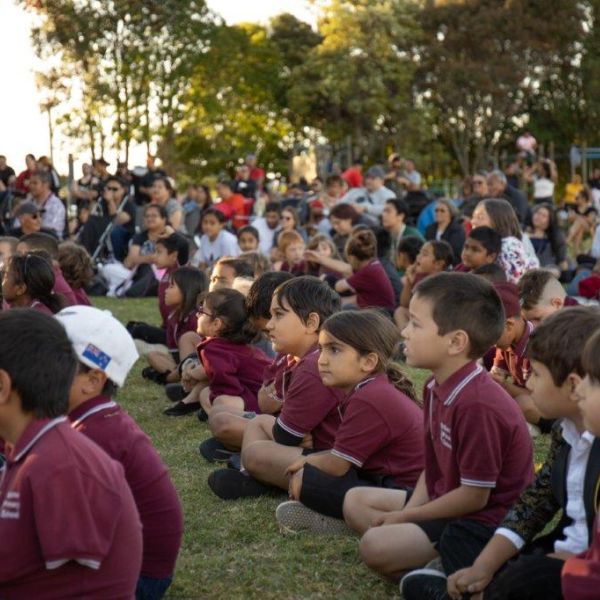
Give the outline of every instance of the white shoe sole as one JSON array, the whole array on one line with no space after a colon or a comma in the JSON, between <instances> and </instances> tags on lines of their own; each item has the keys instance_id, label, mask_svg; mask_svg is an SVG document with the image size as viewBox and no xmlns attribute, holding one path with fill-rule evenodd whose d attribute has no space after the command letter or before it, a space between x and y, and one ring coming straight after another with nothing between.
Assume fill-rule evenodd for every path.
<instances>
[{"instance_id":1,"label":"white shoe sole","mask_svg":"<svg viewBox=\"0 0 600 600\"><path fill-rule=\"evenodd\" d=\"M298 501L287 501L282 503L277 507L275 515L282 533L293 533L301 531L311 531L315 533L326 535L347 535L353 533L343 520L323 515L310 509Z\"/></svg>"}]
</instances>

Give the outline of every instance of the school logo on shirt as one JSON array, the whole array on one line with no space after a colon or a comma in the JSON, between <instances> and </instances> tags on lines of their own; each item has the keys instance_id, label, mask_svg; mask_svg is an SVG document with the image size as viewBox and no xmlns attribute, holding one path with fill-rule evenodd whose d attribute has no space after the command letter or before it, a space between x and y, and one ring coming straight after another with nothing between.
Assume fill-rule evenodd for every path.
<instances>
[{"instance_id":1,"label":"school logo on shirt","mask_svg":"<svg viewBox=\"0 0 600 600\"><path fill-rule=\"evenodd\" d=\"M108 355L92 344L88 344L88 345L84 351L82 356L89 360L101 370L105 370L112 358Z\"/></svg>"},{"instance_id":2,"label":"school logo on shirt","mask_svg":"<svg viewBox=\"0 0 600 600\"><path fill-rule=\"evenodd\" d=\"M451 428L446 425L442 421L440 424L440 443L450 450L452 450Z\"/></svg>"},{"instance_id":3,"label":"school logo on shirt","mask_svg":"<svg viewBox=\"0 0 600 600\"><path fill-rule=\"evenodd\" d=\"M5 499L0 507L0 518L5 519L19 519L20 515L20 492L14 491L8 491Z\"/></svg>"}]
</instances>

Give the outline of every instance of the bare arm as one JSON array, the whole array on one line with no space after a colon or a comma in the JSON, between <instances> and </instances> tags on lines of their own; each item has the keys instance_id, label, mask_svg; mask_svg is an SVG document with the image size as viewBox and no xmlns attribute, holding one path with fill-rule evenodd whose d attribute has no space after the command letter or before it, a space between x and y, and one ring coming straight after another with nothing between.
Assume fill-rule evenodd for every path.
<instances>
[{"instance_id":1,"label":"bare arm","mask_svg":"<svg viewBox=\"0 0 600 600\"><path fill-rule=\"evenodd\" d=\"M353 274L352 267L347 263L343 261L334 259L328 257L324 257L313 251L307 250L304 255L305 259L311 262L319 263L326 268L339 273L344 277L348 277Z\"/></svg>"}]
</instances>

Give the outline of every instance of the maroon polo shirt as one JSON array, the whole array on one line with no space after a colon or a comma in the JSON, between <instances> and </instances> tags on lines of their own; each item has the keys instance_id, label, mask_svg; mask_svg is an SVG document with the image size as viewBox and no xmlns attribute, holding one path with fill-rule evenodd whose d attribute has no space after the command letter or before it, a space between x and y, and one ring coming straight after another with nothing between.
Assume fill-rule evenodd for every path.
<instances>
[{"instance_id":1,"label":"maroon polo shirt","mask_svg":"<svg viewBox=\"0 0 600 600\"><path fill-rule=\"evenodd\" d=\"M395 301L394 292L390 281L386 273L379 260L374 260L365 266L357 271L351 276L346 281L356 293L356 300L359 308L380 307L393 311L395 307Z\"/></svg>"},{"instance_id":2,"label":"maroon polo shirt","mask_svg":"<svg viewBox=\"0 0 600 600\"><path fill-rule=\"evenodd\" d=\"M143 540L143 557L140 575L154 578L172 577L183 534L183 522L181 506L177 493L170 479L167 468L154 448L150 439L127 413L109 397L100 396L83 403L68 414L72 427L92 440L112 458L122 465L142 522Z\"/></svg>"},{"instance_id":3,"label":"maroon polo shirt","mask_svg":"<svg viewBox=\"0 0 600 600\"><path fill-rule=\"evenodd\" d=\"M166 324L166 344L170 352L178 351L178 343L182 335L190 331L196 332L198 319L196 310L194 310L181 320L180 321L175 310L169 314Z\"/></svg>"},{"instance_id":4,"label":"maroon polo shirt","mask_svg":"<svg viewBox=\"0 0 600 600\"><path fill-rule=\"evenodd\" d=\"M0 488L0 599L106 598L130 600L134 595L142 558L142 533L137 508L120 464L113 460L94 442L72 430L65 416L54 419L37 419L29 424L8 456L6 468Z\"/></svg>"},{"instance_id":5,"label":"maroon polo shirt","mask_svg":"<svg viewBox=\"0 0 600 600\"><path fill-rule=\"evenodd\" d=\"M83 288L72 288L72 290L76 300L76 305L80 305L91 306L92 304L87 294Z\"/></svg>"},{"instance_id":6,"label":"maroon polo shirt","mask_svg":"<svg viewBox=\"0 0 600 600\"><path fill-rule=\"evenodd\" d=\"M350 462L357 468L368 473L393 476L399 486L414 487L424 467L423 436L423 417L421 409L407 396L394 387L385 374L379 374L361 382L341 405L342 421L335 438L332 454Z\"/></svg>"},{"instance_id":7,"label":"maroon polo shirt","mask_svg":"<svg viewBox=\"0 0 600 600\"><path fill-rule=\"evenodd\" d=\"M167 322L169 315L172 311L172 307L167 306L165 299L165 294L168 287L171 274L179 267L175 267L166 269L158 285L158 291L157 293L158 299L159 310L162 320L161 326L164 330L167 326Z\"/></svg>"},{"instance_id":8,"label":"maroon polo shirt","mask_svg":"<svg viewBox=\"0 0 600 600\"><path fill-rule=\"evenodd\" d=\"M452 272L467 273L471 271L471 269L467 267L464 263L461 262L453 267Z\"/></svg>"},{"instance_id":9,"label":"maroon polo shirt","mask_svg":"<svg viewBox=\"0 0 600 600\"><path fill-rule=\"evenodd\" d=\"M55 278L55 282L53 292L57 294L61 294L65 299L68 307L78 304L77 298L73 291L73 290L65 279L59 266L55 264L52 265Z\"/></svg>"},{"instance_id":10,"label":"maroon polo shirt","mask_svg":"<svg viewBox=\"0 0 600 600\"><path fill-rule=\"evenodd\" d=\"M533 324L526 320L524 333L520 339L506 350L497 348L493 366L510 373L515 385L525 388L525 385L531 371L530 362L526 355L530 335L533 330Z\"/></svg>"},{"instance_id":11,"label":"maroon polo shirt","mask_svg":"<svg viewBox=\"0 0 600 600\"><path fill-rule=\"evenodd\" d=\"M452 375L441 385L437 385L433 378L426 384L424 392L425 442L425 466L427 490L431 501L463 485L489 488L491 493L487 505L481 510L464 517L498 527L508 509L533 479L532 445L527 425L518 406L502 387L495 382L485 370L474 362L470 362Z\"/></svg>"},{"instance_id":12,"label":"maroon polo shirt","mask_svg":"<svg viewBox=\"0 0 600 600\"><path fill-rule=\"evenodd\" d=\"M248 345L234 343L222 338L212 338L204 339L198 346L198 354L209 380L211 403L218 395L230 395L243 397L246 411L258 411L258 403L257 394L262 385L264 369L270 362L269 358L258 348Z\"/></svg>"},{"instance_id":13,"label":"maroon polo shirt","mask_svg":"<svg viewBox=\"0 0 600 600\"><path fill-rule=\"evenodd\" d=\"M53 316L54 313L50 310L50 308L41 302L37 300L34 300L29 307L30 308L43 314Z\"/></svg>"},{"instance_id":14,"label":"maroon polo shirt","mask_svg":"<svg viewBox=\"0 0 600 600\"><path fill-rule=\"evenodd\" d=\"M283 378L287 368L293 364L289 355L280 353L279 352L268 366L263 370L263 386L267 386L274 383L275 393L280 401L283 401Z\"/></svg>"},{"instance_id":15,"label":"maroon polo shirt","mask_svg":"<svg viewBox=\"0 0 600 600\"><path fill-rule=\"evenodd\" d=\"M286 370L283 380L283 403L281 412L277 419L277 424L291 435L302 438L311 433L313 441L314 450L326 450L333 447L335 436L341 422L341 416L339 407L345 395L338 389L326 387L322 382L318 370L319 348L312 348L298 361Z\"/></svg>"}]
</instances>

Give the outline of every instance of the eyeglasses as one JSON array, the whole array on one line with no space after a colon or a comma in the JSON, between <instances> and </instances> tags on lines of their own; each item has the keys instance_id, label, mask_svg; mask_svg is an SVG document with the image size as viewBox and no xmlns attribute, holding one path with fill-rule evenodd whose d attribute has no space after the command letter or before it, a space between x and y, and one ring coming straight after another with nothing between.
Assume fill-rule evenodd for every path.
<instances>
[{"instance_id":1,"label":"eyeglasses","mask_svg":"<svg viewBox=\"0 0 600 600\"><path fill-rule=\"evenodd\" d=\"M208 312L203 306L200 307L198 307L196 313L197 317L204 315L208 316L211 320L214 320L217 316L213 313Z\"/></svg>"}]
</instances>

